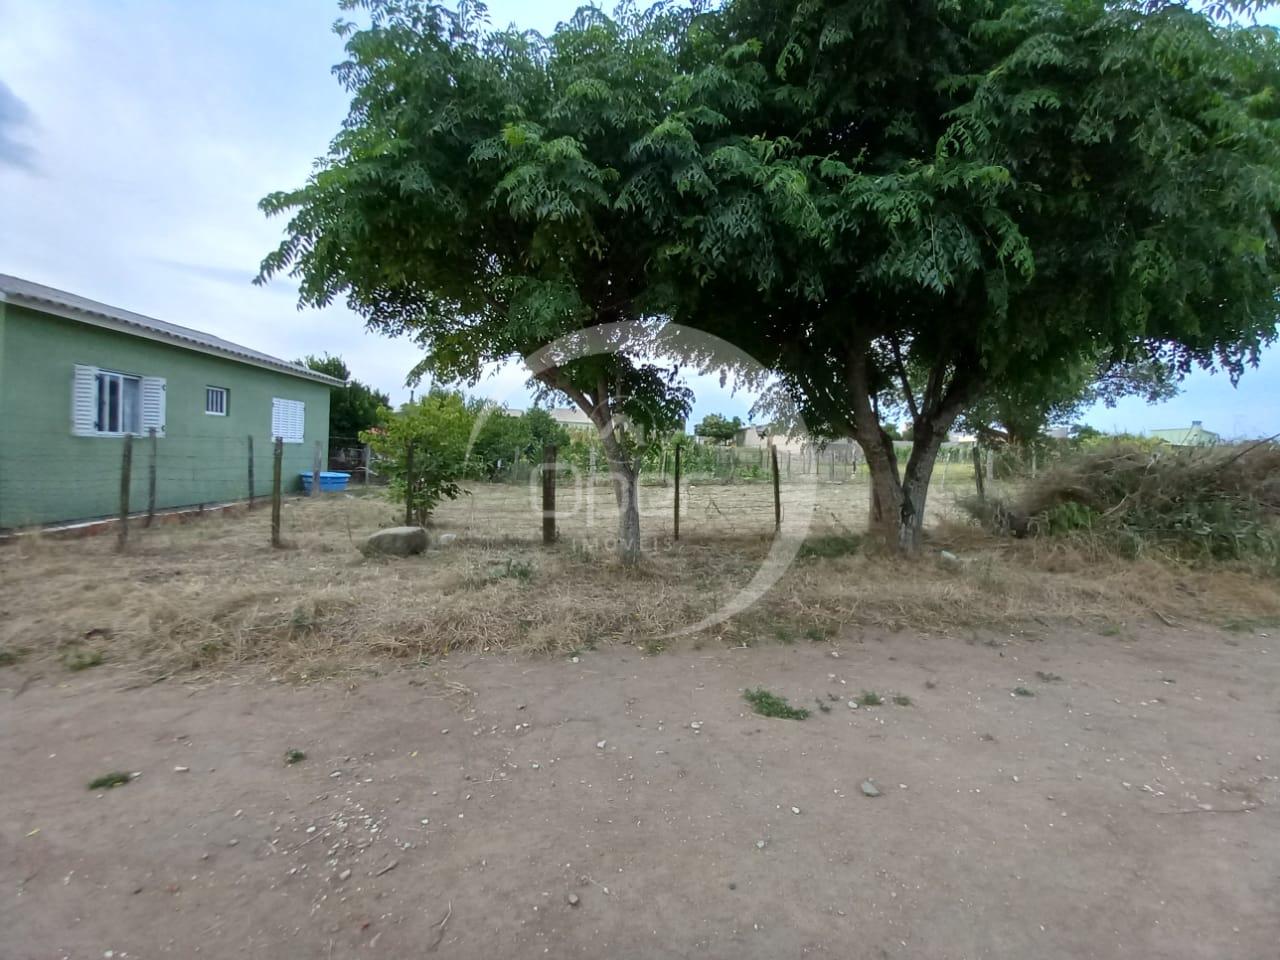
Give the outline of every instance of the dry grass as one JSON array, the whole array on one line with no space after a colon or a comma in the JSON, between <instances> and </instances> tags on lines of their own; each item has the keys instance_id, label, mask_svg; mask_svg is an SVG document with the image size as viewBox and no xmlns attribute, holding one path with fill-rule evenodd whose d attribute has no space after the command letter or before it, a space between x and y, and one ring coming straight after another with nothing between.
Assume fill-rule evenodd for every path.
<instances>
[{"instance_id":1,"label":"dry grass","mask_svg":"<svg viewBox=\"0 0 1280 960\"><path fill-rule=\"evenodd\" d=\"M935 496L931 549L919 560L827 550L797 560L756 606L700 634L671 641L662 638L715 610L750 579L773 539L771 491L754 486L695 488L687 494L680 544L670 542L670 515L645 518L646 557L639 570L622 570L611 560L612 502L601 487L594 514L585 509L564 521L561 543L548 551L536 542L539 520L524 488L486 487L438 512L435 534L455 533L456 541L419 557L395 561L365 561L354 547L367 532L398 522L396 508L378 497L340 496L285 504L285 535L291 549L272 551L267 545L267 510L132 533L129 550L117 557L111 536L69 542L29 536L0 549L0 578L4 599L0 649L23 650L29 660L63 661L70 651L89 651L155 676L186 672L208 675L256 663L280 676L307 679L398 662L427 662L459 649L498 648L551 653L622 641L655 650L670 642L742 644L819 640L853 625L943 631L979 625L1106 621L1143 616L1221 621L1280 615L1275 582L1228 570L1191 570L1152 561L1099 560L1057 544L995 540L949 519L954 508ZM812 535L851 541L862 527L865 491L852 484L818 487ZM786 488L787 510L799 511L803 491ZM960 562L938 559L939 546L959 554Z\"/></svg>"}]
</instances>

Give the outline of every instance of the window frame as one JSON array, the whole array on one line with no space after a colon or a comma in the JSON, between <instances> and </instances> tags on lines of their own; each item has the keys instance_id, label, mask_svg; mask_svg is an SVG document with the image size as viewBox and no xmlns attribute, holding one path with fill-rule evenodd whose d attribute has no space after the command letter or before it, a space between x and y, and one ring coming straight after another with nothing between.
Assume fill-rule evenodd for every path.
<instances>
[{"instance_id":1,"label":"window frame","mask_svg":"<svg viewBox=\"0 0 1280 960\"><path fill-rule=\"evenodd\" d=\"M206 395L205 402L205 415L225 417L229 416L229 388L213 385L206 385L205 390ZM214 396L220 396L221 400L221 410L214 410L210 409L210 399Z\"/></svg>"},{"instance_id":2,"label":"window frame","mask_svg":"<svg viewBox=\"0 0 1280 960\"><path fill-rule=\"evenodd\" d=\"M142 436L143 376L98 367L95 374L95 407L94 436L109 437ZM110 420L110 390L108 383L118 383L118 430L103 429L104 420ZM126 429L126 384L133 384L132 418L136 429Z\"/></svg>"}]
</instances>

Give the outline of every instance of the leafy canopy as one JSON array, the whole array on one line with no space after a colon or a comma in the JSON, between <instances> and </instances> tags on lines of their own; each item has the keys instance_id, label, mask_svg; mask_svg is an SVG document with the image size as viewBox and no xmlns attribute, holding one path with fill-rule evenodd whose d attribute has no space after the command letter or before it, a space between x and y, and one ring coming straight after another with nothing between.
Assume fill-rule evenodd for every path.
<instances>
[{"instance_id":1,"label":"leafy canopy","mask_svg":"<svg viewBox=\"0 0 1280 960\"><path fill-rule=\"evenodd\" d=\"M484 6L464 3L455 13L436 4L367 0L368 27L339 23L348 57L334 72L353 98L348 119L305 187L263 199L264 212L290 215L285 241L263 261L260 281L284 272L299 279L302 303L319 306L341 297L377 331L414 336L425 352L414 373L473 384L490 363L526 356L571 333L622 321L657 322L667 304L647 269L663 242L658 231L639 229L643 215L663 220L664 193L649 193L636 143L661 127L689 13L672 8L621 9L615 19L585 7L550 35L486 28ZM545 387L568 395L602 425L620 411L631 424L663 428L682 419L688 404L671 369L624 354L568 359L536 374Z\"/></svg>"},{"instance_id":2,"label":"leafy canopy","mask_svg":"<svg viewBox=\"0 0 1280 960\"><path fill-rule=\"evenodd\" d=\"M738 432L743 426L740 418L736 416L730 420L719 414L712 414L706 416L695 426L694 431L695 436L708 438L722 443L726 443L733 440Z\"/></svg>"},{"instance_id":3,"label":"leafy canopy","mask_svg":"<svg viewBox=\"0 0 1280 960\"><path fill-rule=\"evenodd\" d=\"M380 411L390 405L389 395L350 378L350 369L340 356L331 356L327 353L322 357L310 355L296 362L312 370L346 381L345 387L333 388L330 401L330 418L329 437L352 443L356 442L361 432L378 423Z\"/></svg>"}]
</instances>

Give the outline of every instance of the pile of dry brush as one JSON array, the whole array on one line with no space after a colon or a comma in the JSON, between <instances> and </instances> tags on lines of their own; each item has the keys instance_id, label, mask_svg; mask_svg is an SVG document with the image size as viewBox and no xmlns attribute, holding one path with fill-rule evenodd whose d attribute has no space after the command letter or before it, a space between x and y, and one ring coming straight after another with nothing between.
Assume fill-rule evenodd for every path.
<instances>
[{"instance_id":1,"label":"pile of dry brush","mask_svg":"<svg viewBox=\"0 0 1280 960\"><path fill-rule=\"evenodd\" d=\"M1133 557L1155 552L1185 560L1241 560L1280 574L1280 444L1264 442L1246 445L1206 448L1112 446L1066 460L1034 481L1015 503L969 503L968 508L977 519L1018 535L1085 537L1104 547Z\"/></svg>"}]
</instances>

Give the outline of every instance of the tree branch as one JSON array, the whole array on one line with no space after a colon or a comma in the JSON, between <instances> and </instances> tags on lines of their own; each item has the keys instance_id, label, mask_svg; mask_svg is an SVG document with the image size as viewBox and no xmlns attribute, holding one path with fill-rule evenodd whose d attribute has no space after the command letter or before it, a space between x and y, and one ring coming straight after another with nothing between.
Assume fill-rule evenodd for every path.
<instances>
[{"instance_id":1,"label":"tree branch","mask_svg":"<svg viewBox=\"0 0 1280 960\"><path fill-rule=\"evenodd\" d=\"M892 336L890 342L896 367L906 401L914 424L920 421L920 411L910 384L906 368L902 356L899 342L897 336ZM928 399L928 389L924 398ZM929 378L932 383L932 371Z\"/></svg>"}]
</instances>

